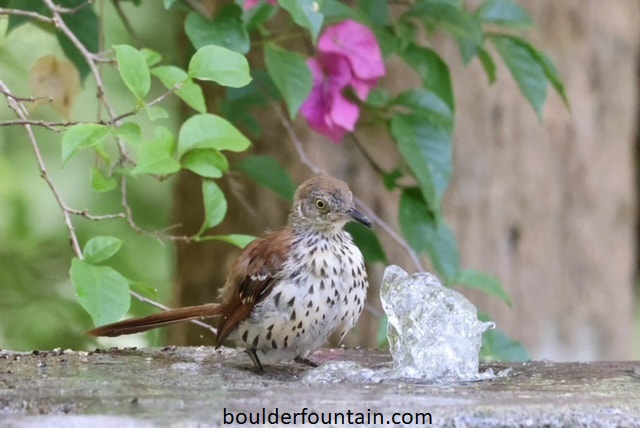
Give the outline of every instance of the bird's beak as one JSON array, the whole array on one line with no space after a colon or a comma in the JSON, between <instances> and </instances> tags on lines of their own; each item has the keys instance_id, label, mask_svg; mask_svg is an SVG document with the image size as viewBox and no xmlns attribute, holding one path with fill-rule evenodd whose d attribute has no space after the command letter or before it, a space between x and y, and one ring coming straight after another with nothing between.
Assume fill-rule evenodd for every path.
<instances>
[{"instance_id":1,"label":"bird's beak","mask_svg":"<svg viewBox=\"0 0 640 428\"><path fill-rule=\"evenodd\" d=\"M356 209L355 208L351 208L346 212L353 220L358 222L368 227L372 227L372 224L368 217L367 217Z\"/></svg>"}]
</instances>

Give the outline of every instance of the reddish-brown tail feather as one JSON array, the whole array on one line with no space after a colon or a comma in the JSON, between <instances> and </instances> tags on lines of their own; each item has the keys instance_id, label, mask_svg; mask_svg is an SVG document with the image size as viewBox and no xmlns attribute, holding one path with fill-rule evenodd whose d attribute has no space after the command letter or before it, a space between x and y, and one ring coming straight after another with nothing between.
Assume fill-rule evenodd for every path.
<instances>
[{"instance_id":1,"label":"reddish-brown tail feather","mask_svg":"<svg viewBox=\"0 0 640 428\"><path fill-rule=\"evenodd\" d=\"M169 310L164 312L143 317L130 319L102 326L88 331L87 334L95 336L107 336L112 337L129 334L137 333L164 326L189 320L209 318L217 316L223 312L220 304L213 303L203 305L186 307Z\"/></svg>"}]
</instances>

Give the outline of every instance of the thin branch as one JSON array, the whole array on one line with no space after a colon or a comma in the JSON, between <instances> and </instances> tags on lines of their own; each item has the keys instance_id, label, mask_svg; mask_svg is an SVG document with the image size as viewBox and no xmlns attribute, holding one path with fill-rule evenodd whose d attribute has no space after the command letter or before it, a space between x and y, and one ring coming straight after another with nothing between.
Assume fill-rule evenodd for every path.
<instances>
[{"instance_id":1,"label":"thin branch","mask_svg":"<svg viewBox=\"0 0 640 428\"><path fill-rule=\"evenodd\" d=\"M45 100L48 102L52 102L55 100L51 97L46 97L42 96L38 97L25 97L17 96L13 94L4 92L3 90L0 90L0 94L1 93L18 101L25 102L35 102L43 100Z\"/></svg>"},{"instance_id":2,"label":"thin branch","mask_svg":"<svg viewBox=\"0 0 640 428\"><path fill-rule=\"evenodd\" d=\"M9 120L0 122L0 127L7 126L22 126L26 125L43 127L55 132L61 132L57 127L62 127L75 125L80 122L67 121L65 122L48 122L40 120L34 120L26 119L24 120L21 119L17 120Z\"/></svg>"},{"instance_id":3,"label":"thin branch","mask_svg":"<svg viewBox=\"0 0 640 428\"><path fill-rule=\"evenodd\" d=\"M68 8L57 6L56 7L56 11L61 14L73 14L90 5L95 1L93 0L88 0L83 3L77 6L72 8Z\"/></svg>"},{"instance_id":4,"label":"thin branch","mask_svg":"<svg viewBox=\"0 0 640 428\"><path fill-rule=\"evenodd\" d=\"M134 41L136 45L136 47L140 47L142 44L140 39L129 21L120 4L119 0L112 0L112 3L117 14L122 23L129 34Z\"/></svg>"},{"instance_id":5,"label":"thin branch","mask_svg":"<svg viewBox=\"0 0 640 428\"><path fill-rule=\"evenodd\" d=\"M171 308L153 300L147 298L136 292L132 290L130 290L131 295L140 301L163 310L166 311L171 310ZM213 333L215 335L217 334L217 330L213 327L201 321L197 320L190 320L190 322L206 329Z\"/></svg>"},{"instance_id":6,"label":"thin branch","mask_svg":"<svg viewBox=\"0 0 640 428\"><path fill-rule=\"evenodd\" d=\"M31 125L25 123L24 128L27 133L33 149L41 175L51 190L57 203L61 209L65 224L69 232L72 249L77 257L82 259L83 257L75 230L71 219L71 215L68 208L62 199L60 194L47 172L46 166L35 137ZM27 115L27 111L21 103L11 96L7 96L7 100L10 107L21 120L26 120ZM5 93L12 94L9 89L0 79L0 88Z\"/></svg>"},{"instance_id":7,"label":"thin branch","mask_svg":"<svg viewBox=\"0 0 640 428\"><path fill-rule=\"evenodd\" d=\"M393 240L405 250L412 260L415 265L421 272L425 270L416 253L400 235L388 224L383 220L359 198L354 198L360 209L386 232ZM306 154L304 150L303 145L296 132L291 122L279 106L275 105L274 109L294 145L300 159L303 164L316 174L327 174L327 172L313 163Z\"/></svg>"},{"instance_id":8,"label":"thin branch","mask_svg":"<svg viewBox=\"0 0 640 428\"><path fill-rule=\"evenodd\" d=\"M9 15L19 16L23 16L38 20L43 22L50 23L54 23L53 19L39 13L25 10L17 9L0 8L0 16Z\"/></svg>"},{"instance_id":9,"label":"thin branch","mask_svg":"<svg viewBox=\"0 0 640 428\"><path fill-rule=\"evenodd\" d=\"M133 217L133 212L128 202L127 191L126 178L124 175L121 179L121 203L125 211L124 212L125 217L130 227L138 233L150 236L160 240L165 240L177 242L178 241L188 243L198 241L198 236L174 235L169 234L159 231L148 231L139 226L135 221Z\"/></svg>"},{"instance_id":10,"label":"thin branch","mask_svg":"<svg viewBox=\"0 0 640 428\"><path fill-rule=\"evenodd\" d=\"M113 119L109 120L87 121L72 121L50 122L39 120L26 119L24 120L14 120L0 121L0 127L4 126L25 125L44 127L55 132L60 132L59 127L68 127L79 124L89 124L114 125L125 118L133 116L140 112L144 108L136 108L132 110L114 117ZM181 88L182 84L178 83L171 89L162 94L150 102L146 104L145 109L159 103L172 94ZM4 94L20 101L32 101L37 98L27 98L17 97L11 94ZM3 93L0 89L0 93Z\"/></svg>"},{"instance_id":11,"label":"thin branch","mask_svg":"<svg viewBox=\"0 0 640 428\"><path fill-rule=\"evenodd\" d=\"M159 103L169 96L177 91L182 87L183 83L179 82L173 87L153 100L148 103L143 107L137 108L128 112L115 116L111 120L107 121L100 121L95 123L108 124L115 124L125 118L135 115L145 108L153 106Z\"/></svg>"},{"instance_id":12,"label":"thin branch","mask_svg":"<svg viewBox=\"0 0 640 428\"><path fill-rule=\"evenodd\" d=\"M125 214L123 212L114 214L96 215L91 214L86 210L80 210L72 209L67 207L66 209L69 214L80 216L88 219L94 221L99 221L108 220L112 219L125 218Z\"/></svg>"},{"instance_id":13,"label":"thin branch","mask_svg":"<svg viewBox=\"0 0 640 428\"><path fill-rule=\"evenodd\" d=\"M376 172L382 175L386 174L386 171L380 166L377 163L371 156L368 152L364 147L359 138L353 133L348 134L352 140L363 156Z\"/></svg>"}]
</instances>

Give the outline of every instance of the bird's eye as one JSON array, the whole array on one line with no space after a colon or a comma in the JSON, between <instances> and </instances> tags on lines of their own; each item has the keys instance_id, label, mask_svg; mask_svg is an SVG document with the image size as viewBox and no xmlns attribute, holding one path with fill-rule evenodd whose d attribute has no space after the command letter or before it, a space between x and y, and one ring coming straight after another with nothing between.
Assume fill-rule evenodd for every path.
<instances>
[{"instance_id":1,"label":"bird's eye","mask_svg":"<svg viewBox=\"0 0 640 428\"><path fill-rule=\"evenodd\" d=\"M321 199L317 199L315 202L317 208L321 210L323 210L325 209L327 205L325 201Z\"/></svg>"}]
</instances>

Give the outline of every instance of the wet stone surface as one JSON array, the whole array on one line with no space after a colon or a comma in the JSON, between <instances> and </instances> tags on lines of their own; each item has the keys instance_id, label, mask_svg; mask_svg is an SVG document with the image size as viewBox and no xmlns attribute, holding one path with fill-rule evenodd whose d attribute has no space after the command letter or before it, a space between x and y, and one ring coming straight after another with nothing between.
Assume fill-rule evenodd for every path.
<instances>
[{"instance_id":1,"label":"wet stone surface","mask_svg":"<svg viewBox=\"0 0 640 428\"><path fill-rule=\"evenodd\" d=\"M482 381L439 384L415 381L386 380L375 374L391 367L389 355L370 351L320 350L311 357L315 361L329 367L321 376L313 376L307 367L297 364L266 366L267 374L256 375L247 356L232 350L216 350L208 347L159 349L117 349L95 352L50 351L35 353L14 353L0 350L0 426L18 427L43 426L75 427L100 426L134 427L145 426L221 426L225 422L223 409L237 417L252 412L267 415L277 409L278 413L312 412L344 413L344 423L361 421L374 426L374 411L384 415L383 425L393 426L393 413L429 413L434 426L569 426L640 427L640 362L556 363L542 362L482 365L481 370L491 368L497 373L510 368L507 376ZM341 376L339 371L359 368L360 375ZM302 425L301 415L297 415L297 425Z\"/></svg>"}]
</instances>

